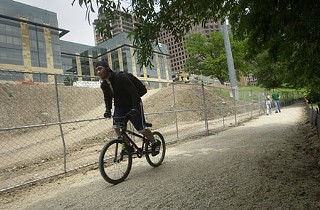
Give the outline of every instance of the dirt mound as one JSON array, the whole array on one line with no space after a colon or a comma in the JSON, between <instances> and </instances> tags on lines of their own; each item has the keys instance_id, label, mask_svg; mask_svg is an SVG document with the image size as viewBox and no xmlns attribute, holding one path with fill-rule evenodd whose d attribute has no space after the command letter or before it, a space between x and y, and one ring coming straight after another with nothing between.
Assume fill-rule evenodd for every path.
<instances>
[{"instance_id":1,"label":"dirt mound","mask_svg":"<svg viewBox=\"0 0 320 210\"><path fill-rule=\"evenodd\" d=\"M206 87L202 91L202 87L198 85L189 85L185 84L183 85L175 85L174 87L170 86L163 88L158 92L154 94L146 100L144 102L144 108L146 113L155 113L151 116L153 116L157 113L167 113L167 114L155 117L152 117L152 124L172 124L175 120L175 113L179 121L198 121L204 119L204 108L207 107L207 119L214 119L218 117L226 114L232 112L228 104L231 104L232 102L229 98L225 98L214 92L212 87ZM205 102L203 98L203 93L204 91ZM176 109L176 113L172 112Z\"/></svg>"},{"instance_id":2,"label":"dirt mound","mask_svg":"<svg viewBox=\"0 0 320 210\"><path fill-rule=\"evenodd\" d=\"M102 94L100 89L84 88L79 87L59 86L57 87L58 93L56 91L56 87L53 85L37 85L15 84L0 84L0 109L1 113L0 120L0 127L12 127L42 124L53 123L58 121L58 104L61 111L60 116L63 121L71 120L82 115L95 107L102 104L103 102Z\"/></svg>"},{"instance_id":3,"label":"dirt mound","mask_svg":"<svg viewBox=\"0 0 320 210\"><path fill-rule=\"evenodd\" d=\"M90 111L98 107L103 107L90 117L102 117L104 105L102 91L98 88L74 87L59 85L57 88L59 93L56 93L56 87L53 85L4 84L0 84L0 110L2 114L0 117L0 128L53 123L58 122L58 104L61 111L60 114L61 121L68 121L80 118ZM198 85L175 85L173 94L173 87L169 86L161 89L144 100L144 108L146 113L160 113L167 112L164 117L152 118L152 123L163 125L171 123L175 121L175 115L172 110L178 110L177 115L180 121L188 121L203 120L204 116L203 111L204 106L209 108L207 113L208 119L214 118L223 114L228 107L225 105L230 103L229 99L220 96L214 93L210 87L205 87L205 106L204 104L202 87ZM184 112L180 114L179 110ZM231 110L226 111L231 113Z\"/></svg>"}]
</instances>

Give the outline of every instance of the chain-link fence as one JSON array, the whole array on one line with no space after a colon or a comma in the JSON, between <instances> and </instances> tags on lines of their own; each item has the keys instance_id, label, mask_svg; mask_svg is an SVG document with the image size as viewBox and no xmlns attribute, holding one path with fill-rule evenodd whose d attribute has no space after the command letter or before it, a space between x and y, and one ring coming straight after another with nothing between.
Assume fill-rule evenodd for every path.
<instances>
[{"instance_id":1,"label":"chain-link fence","mask_svg":"<svg viewBox=\"0 0 320 210\"><path fill-rule=\"evenodd\" d=\"M0 92L1 96L0 107L1 112L0 121L0 188L2 192L12 188L89 166L97 167L99 153L106 141L116 137L112 127L112 120L102 118L105 108L103 96L96 78L84 77L78 77L74 75L60 75L36 74L21 72L0 71ZM234 99L231 89L223 86L216 86L197 84L170 83L170 84L152 82L147 93L143 98L144 107L147 121L153 124L153 129L161 132L169 144L184 139L188 139L196 136L211 134L265 113L265 98L263 92L255 91L239 91L239 100ZM290 93L282 93L282 105L287 105L302 97L298 92ZM33 78L31 83L27 78Z\"/></svg>"},{"instance_id":2,"label":"chain-link fence","mask_svg":"<svg viewBox=\"0 0 320 210\"><path fill-rule=\"evenodd\" d=\"M305 102L308 115L307 117L307 121L314 127L317 129L318 139L320 139L320 112L319 114L320 108L320 104L317 104L319 105L315 107L311 104L307 104L309 103Z\"/></svg>"}]
</instances>

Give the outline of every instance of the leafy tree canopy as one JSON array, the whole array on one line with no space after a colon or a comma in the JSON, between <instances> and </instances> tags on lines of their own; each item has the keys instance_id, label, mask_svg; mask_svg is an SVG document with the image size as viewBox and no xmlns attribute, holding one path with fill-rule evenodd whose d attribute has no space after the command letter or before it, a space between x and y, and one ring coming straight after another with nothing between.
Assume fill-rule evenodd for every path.
<instances>
[{"instance_id":1,"label":"leafy tree canopy","mask_svg":"<svg viewBox=\"0 0 320 210\"><path fill-rule=\"evenodd\" d=\"M104 16L106 20L100 20L97 24L97 28L100 33L106 37L110 37L110 26L105 22L114 20L114 10L121 9L129 14L132 12L141 22L136 25L136 29L130 34L133 39L133 44L139 48L138 53L138 62L141 64L150 65L151 63L153 44L157 44L160 31L165 30L169 31L176 37L176 41L181 41L185 33L194 25L204 24L208 20L220 21L228 16L233 27L233 31L238 38L247 38L252 56L267 51L273 61L282 63L282 70L284 82L289 83L298 88L303 87L320 90L320 78L319 74L320 58L320 52L319 48L320 40L320 0L289 0L285 1L227 0L192 0L188 1L182 0L133 0L129 1L121 0L115 1L111 0L73 0L73 4L76 1L82 6L86 7L88 13L94 11L94 6L96 5L100 14Z\"/></svg>"},{"instance_id":2,"label":"leafy tree canopy","mask_svg":"<svg viewBox=\"0 0 320 210\"><path fill-rule=\"evenodd\" d=\"M239 37L246 37L249 41L250 51L251 55L267 52L264 57L269 63L269 72L264 68L264 73L272 74L274 78L272 81L278 83L286 83L298 88L305 88L320 91L320 68L320 52L319 48L320 40L320 26L319 22L320 0L306 0L270 1L263 2L250 0L240 1L231 9L230 18L233 24L235 34Z\"/></svg>"},{"instance_id":3,"label":"leafy tree canopy","mask_svg":"<svg viewBox=\"0 0 320 210\"><path fill-rule=\"evenodd\" d=\"M227 61L224 43L223 36L222 34L217 32L212 32L208 38L203 35L199 33L196 33L188 35L185 40L185 46L186 50L190 56L186 61L185 70L191 73L198 74L202 74L206 76L210 76L218 78L221 83L224 84L224 82L229 80ZM239 71L246 74L245 70L247 70L247 65L243 65L245 61L244 60L244 41L234 41L231 35L230 40L234 59L235 67L239 77Z\"/></svg>"},{"instance_id":4,"label":"leafy tree canopy","mask_svg":"<svg viewBox=\"0 0 320 210\"><path fill-rule=\"evenodd\" d=\"M96 28L101 35L106 38L111 38L111 28L108 22L112 22L115 18L115 10L121 10L130 15L132 12L139 21L140 22L135 24L136 28L130 35L132 38L134 47L138 47L138 62L147 66L151 65L152 53L154 44L158 44L159 33L164 30L170 31L175 37L177 42L181 41L186 31L188 31L192 26L202 24L211 19L218 21L225 14L230 10L232 3L229 3L223 0L217 0L213 1L207 0L191 0L193 1L177 0L170 1L164 0L133 0L129 1L123 0L73 0L72 4L78 2L80 6L85 6L87 9L87 17L89 17L90 12L98 12L93 9L98 7L98 11L104 18L96 21Z\"/></svg>"},{"instance_id":5,"label":"leafy tree canopy","mask_svg":"<svg viewBox=\"0 0 320 210\"><path fill-rule=\"evenodd\" d=\"M264 51L255 56L255 70L254 74L257 78L258 84L259 84L268 89L272 89L280 86L282 82L281 78L278 77L281 76L280 72L281 68L279 68L280 65L273 62L268 55L268 51Z\"/></svg>"}]
</instances>

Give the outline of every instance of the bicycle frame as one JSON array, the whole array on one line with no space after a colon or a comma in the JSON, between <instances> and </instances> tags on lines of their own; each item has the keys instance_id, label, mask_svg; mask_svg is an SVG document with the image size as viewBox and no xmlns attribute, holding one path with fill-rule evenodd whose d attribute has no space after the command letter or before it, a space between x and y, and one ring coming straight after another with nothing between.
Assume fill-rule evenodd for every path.
<instances>
[{"instance_id":1,"label":"bicycle frame","mask_svg":"<svg viewBox=\"0 0 320 210\"><path fill-rule=\"evenodd\" d=\"M152 136L156 136L157 141L161 141L161 148L159 148L159 152L155 154L155 150L153 150L152 146L147 138L142 134L131 130L127 130L127 123L130 116L134 114L131 110L130 113L126 114L123 120L118 124L120 128L120 133L117 139L113 139L105 144L100 153L99 160L99 169L102 176L106 181L112 184L117 184L125 180L129 174L131 169L132 165L133 154L137 154L137 157L140 158L145 155L146 159L150 166L155 167L160 166L164 159L166 149L165 145L165 141L161 133L156 131L152 132ZM142 144L141 148L136 144L134 140L134 136L142 140ZM146 126L150 127L153 125L147 122ZM136 150L132 151L131 147L136 148Z\"/></svg>"},{"instance_id":2,"label":"bicycle frame","mask_svg":"<svg viewBox=\"0 0 320 210\"><path fill-rule=\"evenodd\" d=\"M132 131L128 130L125 128L121 128L121 130L119 138L122 139L126 138L133 146L133 147L138 151L132 154L138 154L136 155L140 158L145 154L150 152L144 150L145 146L149 141L147 138L140 134L138 134ZM128 134L135 136L141 139L142 141L142 146L140 147L130 138ZM125 141L123 142L126 144L128 144Z\"/></svg>"},{"instance_id":3,"label":"bicycle frame","mask_svg":"<svg viewBox=\"0 0 320 210\"><path fill-rule=\"evenodd\" d=\"M122 140L126 144L127 144L131 143L136 149L138 151L132 154L138 154L136 155L140 158L145 154L149 153L151 151L147 151L143 149L145 148L147 143L149 143L149 140L144 136L140 134L138 134L132 131L127 129L127 124L130 118L134 113L131 112L135 110L132 110L124 116L122 122L120 122L120 134L118 138ZM130 138L128 134L134 135L142 140L142 144L141 148ZM125 142L124 139L127 139L129 142ZM146 123L150 126L152 126L152 124L148 123Z\"/></svg>"}]
</instances>

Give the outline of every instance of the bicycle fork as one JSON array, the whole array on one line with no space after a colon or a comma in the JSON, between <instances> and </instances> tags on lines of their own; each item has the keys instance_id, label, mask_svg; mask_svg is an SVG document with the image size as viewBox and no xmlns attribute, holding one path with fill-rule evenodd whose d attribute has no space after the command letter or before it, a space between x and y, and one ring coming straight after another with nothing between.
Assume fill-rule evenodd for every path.
<instances>
[{"instance_id":1,"label":"bicycle fork","mask_svg":"<svg viewBox=\"0 0 320 210\"><path fill-rule=\"evenodd\" d=\"M115 155L113 161L114 163L118 163L123 160L124 153L123 155L123 153L124 149L121 149L120 157L118 157L118 154L119 150L118 150L120 145L117 143L115 149L115 154L114 152Z\"/></svg>"}]
</instances>

